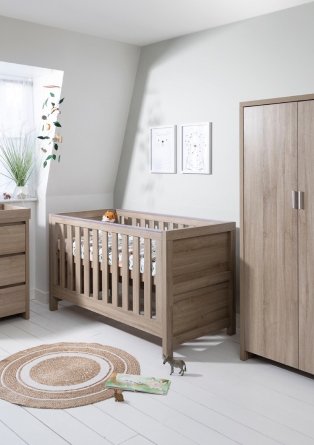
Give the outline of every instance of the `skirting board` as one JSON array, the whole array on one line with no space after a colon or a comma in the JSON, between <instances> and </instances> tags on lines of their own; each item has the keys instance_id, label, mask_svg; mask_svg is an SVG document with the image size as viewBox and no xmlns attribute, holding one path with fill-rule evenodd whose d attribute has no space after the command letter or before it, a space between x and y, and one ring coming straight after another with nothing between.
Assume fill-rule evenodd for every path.
<instances>
[{"instance_id":1,"label":"skirting board","mask_svg":"<svg viewBox=\"0 0 314 445\"><path fill-rule=\"evenodd\" d=\"M33 299L38 301L42 303L48 304L49 302L49 292L47 291L43 291L39 289L34 289L34 290L31 294L31 299Z\"/></svg>"}]
</instances>

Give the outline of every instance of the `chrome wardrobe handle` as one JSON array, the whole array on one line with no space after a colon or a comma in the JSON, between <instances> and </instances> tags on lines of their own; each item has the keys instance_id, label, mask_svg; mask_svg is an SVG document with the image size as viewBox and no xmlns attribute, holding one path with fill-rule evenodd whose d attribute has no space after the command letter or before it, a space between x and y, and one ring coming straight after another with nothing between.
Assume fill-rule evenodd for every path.
<instances>
[{"instance_id":1,"label":"chrome wardrobe handle","mask_svg":"<svg viewBox=\"0 0 314 445\"><path fill-rule=\"evenodd\" d=\"M291 192L292 194L292 207L293 209L297 209L299 208L298 205L298 200L299 196L297 191L293 191Z\"/></svg>"},{"instance_id":2,"label":"chrome wardrobe handle","mask_svg":"<svg viewBox=\"0 0 314 445\"><path fill-rule=\"evenodd\" d=\"M304 209L304 192L302 191L298 191L298 208L299 210Z\"/></svg>"}]
</instances>

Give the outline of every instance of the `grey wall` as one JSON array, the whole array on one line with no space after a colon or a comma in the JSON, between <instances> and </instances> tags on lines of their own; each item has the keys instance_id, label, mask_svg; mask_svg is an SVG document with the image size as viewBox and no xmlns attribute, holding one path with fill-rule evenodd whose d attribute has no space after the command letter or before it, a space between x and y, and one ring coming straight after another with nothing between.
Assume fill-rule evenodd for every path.
<instances>
[{"instance_id":1,"label":"grey wall","mask_svg":"<svg viewBox=\"0 0 314 445\"><path fill-rule=\"evenodd\" d=\"M65 211L106 207L112 207L114 186L134 83L139 55L139 48L129 45L21 21L0 17L0 61L15 63L55 69L64 71L62 94L65 98L61 119L63 127L62 132L64 140L61 149L61 164L55 163L50 170L46 190L41 190L37 214L36 232L36 294L47 295L48 285L48 244L47 213Z\"/></svg>"},{"instance_id":2,"label":"grey wall","mask_svg":"<svg viewBox=\"0 0 314 445\"><path fill-rule=\"evenodd\" d=\"M140 61L115 188L115 206L126 208L218 219L239 221L239 102L246 100L307 93L314 93L314 3L303 6L176 39L145 47L141 53ZM149 173L149 126L200 121L213 121L213 172L212 176L192 175L166 175Z\"/></svg>"}]
</instances>

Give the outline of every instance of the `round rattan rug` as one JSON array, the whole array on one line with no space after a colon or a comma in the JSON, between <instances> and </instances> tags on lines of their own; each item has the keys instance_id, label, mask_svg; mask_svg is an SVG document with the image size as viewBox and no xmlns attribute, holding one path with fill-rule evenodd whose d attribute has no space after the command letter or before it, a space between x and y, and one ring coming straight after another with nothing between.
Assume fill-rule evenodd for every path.
<instances>
[{"instance_id":1,"label":"round rattan rug","mask_svg":"<svg viewBox=\"0 0 314 445\"><path fill-rule=\"evenodd\" d=\"M113 390L105 389L105 381L114 373L140 374L140 368L139 363L133 356L122 350L112 347L94 343L56 343L54 344L42 345L19 352L8 357L0 362L0 398L13 403L29 407L58 409L75 407L90 404L104 400L113 395Z\"/></svg>"}]
</instances>

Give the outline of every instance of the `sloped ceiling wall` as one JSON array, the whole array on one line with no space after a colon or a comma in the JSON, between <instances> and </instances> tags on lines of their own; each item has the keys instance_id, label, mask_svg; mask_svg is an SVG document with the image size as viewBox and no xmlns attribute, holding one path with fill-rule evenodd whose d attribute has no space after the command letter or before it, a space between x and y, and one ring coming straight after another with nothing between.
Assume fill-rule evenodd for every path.
<instances>
[{"instance_id":1,"label":"sloped ceiling wall","mask_svg":"<svg viewBox=\"0 0 314 445\"><path fill-rule=\"evenodd\" d=\"M94 195L107 197L107 201L111 201L129 107L135 78L139 54L139 49L134 46L60 30L16 20L0 17L0 60L4 61L55 69L64 71L62 94L65 98L61 119L63 127L62 132L64 139L61 149L61 163L52 166L49 177L47 195L52 197L67 196L68 200L62 202L63 209L78 196L82 197L77 201L83 209L87 204L86 199L91 200Z\"/></svg>"}]
</instances>

